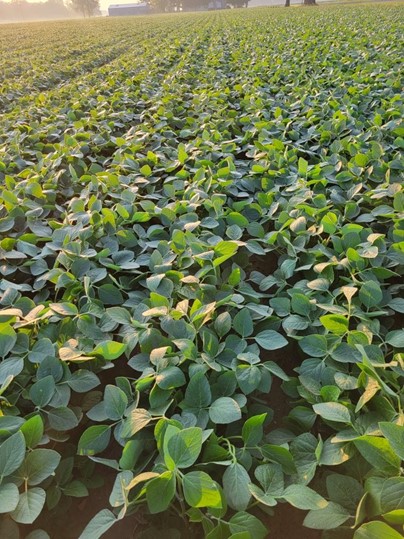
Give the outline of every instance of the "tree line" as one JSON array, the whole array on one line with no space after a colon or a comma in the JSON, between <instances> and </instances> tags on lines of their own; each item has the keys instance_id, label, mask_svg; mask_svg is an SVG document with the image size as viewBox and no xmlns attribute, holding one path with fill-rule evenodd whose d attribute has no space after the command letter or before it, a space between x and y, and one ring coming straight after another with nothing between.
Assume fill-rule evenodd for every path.
<instances>
[{"instance_id":1,"label":"tree line","mask_svg":"<svg viewBox=\"0 0 404 539\"><path fill-rule=\"evenodd\" d=\"M73 18L81 16L86 17L101 15L100 9L99 0L56 0L48 0L44 2L29 2L26 0L13 0L6 2L0 0L0 21L51 19L60 19ZM192 11L200 9L207 9L212 4L212 0L146 0L152 11L157 12ZM249 0L224 0L223 7L232 8L243 8L248 6ZM308 5L316 5L316 0L303 0L303 4ZM213 0L217 7L222 7L220 0ZM290 0L285 0L285 7L290 6ZM113 4L115 0L110 0Z\"/></svg>"},{"instance_id":2,"label":"tree line","mask_svg":"<svg viewBox=\"0 0 404 539\"><path fill-rule=\"evenodd\" d=\"M206 10L210 7L216 7L217 9L224 8L243 8L248 6L249 0L175 0L148 0L147 2L152 10L156 12L167 12L190 11L197 11L198 9L202 9Z\"/></svg>"},{"instance_id":3,"label":"tree line","mask_svg":"<svg viewBox=\"0 0 404 539\"><path fill-rule=\"evenodd\" d=\"M76 18L80 16L87 17L101 15L99 0L47 0L44 2L30 2L26 0L12 0L7 2L0 0L0 21L13 21L36 20ZM150 7L150 11L157 12L192 11L200 9L207 9L212 2L212 0L145 0ZM238 8L247 7L249 0L223 0L223 7ZM221 0L214 0L217 6L222 7ZM111 0L111 3L118 3L118 0Z\"/></svg>"}]
</instances>

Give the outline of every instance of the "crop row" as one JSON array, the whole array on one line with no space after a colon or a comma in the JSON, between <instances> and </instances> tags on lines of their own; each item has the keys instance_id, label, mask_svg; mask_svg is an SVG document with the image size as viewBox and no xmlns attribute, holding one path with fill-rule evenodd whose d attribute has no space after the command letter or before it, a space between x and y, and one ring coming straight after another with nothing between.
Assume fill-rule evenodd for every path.
<instances>
[{"instance_id":1,"label":"crop row","mask_svg":"<svg viewBox=\"0 0 404 539\"><path fill-rule=\"evenodd\" d=\"M133 32L128 32L126 26L120 21L114 25L107 21L72 23L56 23L44 31L43 24L23 26L6 30L0 38L0 48L3 52L3 58L0 64L1 69L0 80L3 84L0 91L2 112L16 110L16 100L26 97L21 101L27 104L36 95L64 86L74 79L80 79L88 73L112 62L124 54L131 55L132 60L142 56L144 48L144 41L149 34L154 40L159 30L159 26L154 20L146 19L143 23L133 28ZM170 25L169 20L163 23L164 34ZM48 47L51 41L52 47ZM35 55L31 54L34 49Z\"/></svg>"}]
</instances>

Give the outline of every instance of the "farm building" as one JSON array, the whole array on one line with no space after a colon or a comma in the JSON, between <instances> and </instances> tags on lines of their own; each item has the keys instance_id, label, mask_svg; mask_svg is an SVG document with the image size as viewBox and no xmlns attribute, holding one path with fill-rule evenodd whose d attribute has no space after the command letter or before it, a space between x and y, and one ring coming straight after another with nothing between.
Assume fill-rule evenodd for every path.
<instances>
[{"instance_id":1,"label":"farm building","mask_svg":"<svg viewBox=\"0 0 404 539\"><path fill-rule=\"evenodd\" d=\"M150 6L146 3L133 3L129 4L116 4L108 6L108 16L122 16L137 15L141 15L150 13Z\"/></svg>"}]
</instances>

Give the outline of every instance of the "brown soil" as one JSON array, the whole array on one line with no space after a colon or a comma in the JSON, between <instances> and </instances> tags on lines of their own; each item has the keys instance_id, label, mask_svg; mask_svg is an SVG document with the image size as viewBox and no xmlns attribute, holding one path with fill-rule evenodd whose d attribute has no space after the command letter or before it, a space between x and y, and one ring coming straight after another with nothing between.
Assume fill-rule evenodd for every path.
<instances>
[{"instance_id":1,"label":"brown soil","mask_svg":"<svg viewBox=\"0 0 404 539\"><path fill-rule=\"evenodd\" d=\"M278 268L278 264L279 256L274 250L263 255L254 255L250 256L249 262L249 266L251 271L258 271L267 276L273 274Z\"/></svg>"}]
</instances>

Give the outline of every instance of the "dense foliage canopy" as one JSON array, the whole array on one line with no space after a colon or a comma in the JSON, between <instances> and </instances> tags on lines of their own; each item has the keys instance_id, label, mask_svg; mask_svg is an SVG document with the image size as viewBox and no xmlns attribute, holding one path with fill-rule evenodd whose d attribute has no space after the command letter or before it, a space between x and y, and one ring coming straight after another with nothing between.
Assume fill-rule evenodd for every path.
<instances>
[{"instance_id":1,"label":"dense foliage canopy","mask_svg":"<svg viewBox=\"0 0 404 539\"><path fill-rule=\"evenodd\" d=\"M145 524L135 537L157 537L162 525L165 538L192 537L264 539L284 504L305 511L304 527L323 531L324 538L400 539L404 521L402 460L404 456L402 282L404 256L402 82L400 78L403 6L389 5L282 10L269 9L5 27L1 32L0 233L0 537L42 539L52 536L52 519L58 522L58 537L94 538L134 517ZM76 497L94 499L104 477L112 489L101 503L87 506L89 526L78 529Z\"/></svg>"}]
</instances>

